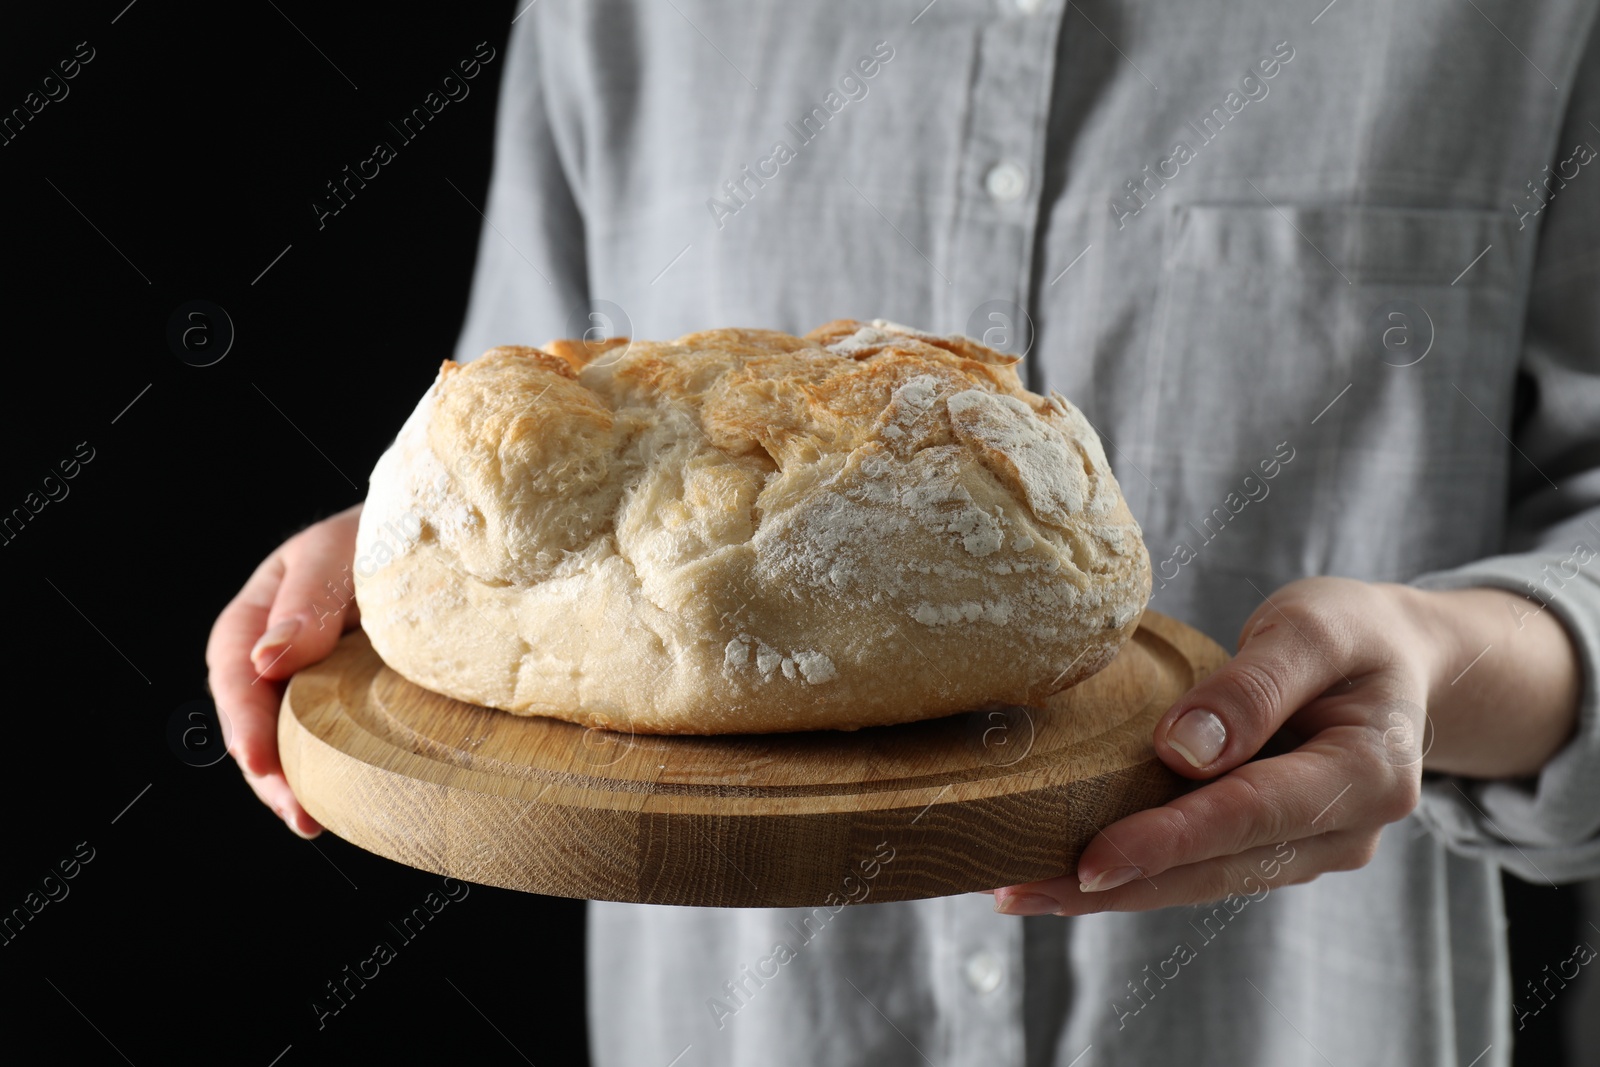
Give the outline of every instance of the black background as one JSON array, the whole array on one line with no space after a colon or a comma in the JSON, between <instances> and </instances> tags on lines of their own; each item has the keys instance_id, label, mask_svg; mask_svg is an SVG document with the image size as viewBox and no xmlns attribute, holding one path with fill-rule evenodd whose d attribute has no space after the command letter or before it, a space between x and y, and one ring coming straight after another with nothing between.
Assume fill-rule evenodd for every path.
<instances>
[{"instance_id":1,"label":"black background","mask_svg":"<svg viewBox=\"0 0 1600 1067\"><path fill-rule=\"evenodd\" d=\"M512 5L450 5L446 11L257 1L235 7L123 0L80 8L34 8L0 40L0 113L8 113L86 41L95 56L0 154L8 359L0 515L16 507L85 442L95 458L0 551L0 602L6 606L6 843L0 914L7 913L84 842L95 858L0 951L7 1049L40 1044L71 1063L327 1063L374 1060L560 1064L585 1063L581 903L478 887L448 906L321 1029L311 1003L346 964L354 965L441 881L323 835L313 846L293 837L250 793L229 761L197 768L177 758L168 725L205 698L203 648L213 618L260 559L289 534L358 500L371 467L453 346L464 309L490 161L492 119ZM353 166L483 41L498 57L340 212L319 226L312 204L346 165ZM1543 964L1569 955L1577 924L1568 890L1510 886L1516 989ZM201 368L182 361L166 341L172 313L194 299L224 308L236 334L224 359ZM1519 1036L1519 1063L1555 1064L1561 1000Z\"/></svg>"}]
</instances>

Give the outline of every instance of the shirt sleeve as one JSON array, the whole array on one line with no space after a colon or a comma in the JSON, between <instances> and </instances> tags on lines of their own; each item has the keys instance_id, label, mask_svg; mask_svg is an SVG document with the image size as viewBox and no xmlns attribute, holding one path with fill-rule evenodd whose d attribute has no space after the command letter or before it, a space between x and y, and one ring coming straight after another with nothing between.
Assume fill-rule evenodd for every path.
<instances>
[{"instance_id":1,"label":"shirt sleeve","mask_svg":"<svg viewBox=\"0 0 1600 1067\"><path fill-rule=\"evenodd\" d=\"M1549 165L1552 174L1570 175L1538 217L1523 217L1525 226L1540 225L1538 249L1531 279L1517 397L1506 554L1415 578L1411 584L1430 589L1498 586L1530 597L1526 612L1548 610L1566 626L1579 656L1583 675L1578 732L1534 778L1487 781L1426 774L1418 816L1454 851L1490 859L1530 881L1567 881L1600 875L1600 298L1600 155L1600 133L1587 120L1600 115L1600 51L1592 37L1578 69L1566 122Z\"/></svg>"},{"instance_id":2,"label":"shirt sleeve","mask_svg":"<svg viewBox=\"0 0 1600 1067\"><path fill-rule=\"evenodd\" d=\"M493 164L466 318L456 346L456 360L464 362L499 344L538 344L569 334L568 321L576 314L582 320L587 288L584 226L577 199L570 153L562 152L549 111L548 79L559 76L559 67L553 68L539 30L539 11L533 10L514 25L508 41L495 126Z\"/></svg>"}]
</instances>

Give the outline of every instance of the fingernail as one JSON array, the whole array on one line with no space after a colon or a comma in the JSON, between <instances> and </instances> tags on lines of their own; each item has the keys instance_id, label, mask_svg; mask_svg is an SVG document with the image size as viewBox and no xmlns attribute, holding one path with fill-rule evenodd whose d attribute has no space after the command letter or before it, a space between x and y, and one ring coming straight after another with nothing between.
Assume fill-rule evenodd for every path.
<instances>
[{"instance_id":1,"label":"fingernail","mask_svg":"<svg viewBox=\"0 0 1600 1067\"><path fill-rule=\"evenodd\" d=\"M1060 911L1062 906L1058 900L1042 894L1022 892L1001 897L997 894L995 902L995 911L1002 914L1021 916L1031 916L1053 914Z\"/></svg>"},{"instance_id":2,"label":"fingernail","mask_svg":"<svg viewBox=\"0 0 1600 1067\"><path fill-rule=\"evenodd\" d=\"M295 819L290 813L287 806L275 806L272 810L291 831L303 839L309 840L316 835L304 833L299 827Z\"/></svg>"},{"instance_id":3,"label":"fingernail","mask_svg":"<svg viewBox=\"0 0 1600 1067\"><path fill-rule=\"evenodd\" d=\"M1111 870L1104 872L1087 881L1080 882L1080 891L1086 893L1107 891L1128 883L1140 876L1139 868L1130 866Z\"/></svg>"},{"instance_id":4,"label":"fingernail","mask_svg":"<svg viewBox=\"0 0 1600 1067\"><path fill-rule=\"evenodd\" d=\"M262 658L269 653L276 654L283 646L287 645L303 624L299 618L290 618L282 621L272 626L263 633L251 650L250 657L253 662Z\"/></svg>"},{"instance_id":5,"label":"fingernail","mask_svg":"<svg viewBox=\"0 0 1600 1067\"><path fill-rule=\"evenodd\" d=\"M1215 761L1221 753L1227 741L1227 732L1223 723L1214 713L1197 707L1184 714L1169 730L1167 736L1167 743L1197 769L1205 767Z\"/></svg>"}]
</instances>

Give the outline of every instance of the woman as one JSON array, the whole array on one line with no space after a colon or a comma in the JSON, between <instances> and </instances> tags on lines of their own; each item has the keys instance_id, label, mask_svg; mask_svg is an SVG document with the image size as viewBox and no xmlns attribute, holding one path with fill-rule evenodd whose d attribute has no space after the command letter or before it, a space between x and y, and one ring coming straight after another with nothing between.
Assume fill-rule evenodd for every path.
<instances>
[{"instance_id":1,"label":"woman","mask_svg":"<svg viewBox=\"0 0 1600 1067\"><path fill-rule=\"evenodd\" d=\"M1203 788L1104 829L1071 878L980 895L844 909L765 978L750 978L796 917L792 913L590 905L591 1038L598 1063L1506 1064L1513 1029L1497 868L1556 881L1600 874L1600 589L1593 578L1600 541L1600 312L1592 298L1600 177L1585 172L1600 137L1600 56L1592 2L1331 4L1319 11L1232 0L1170 5L942 0L924 6L545 3L516 17L474 294L457 355L590 330L658 338L725 324L803 331L835 317L886 318L1026 351L1030 386L1071 397L1100 430L1156 566L1153 606L1240 647L1235 660L1171 708L1153 733L1160 758ZM328 652L340 631L316 613L353 554L355 509L299 534L265 562L218 621L208 653L218 705L234 724L232 749L257 793L304 836L319 829L288 792L275 754L275 699L254 678L281 679Z\"/></svg>"}]
</instances>

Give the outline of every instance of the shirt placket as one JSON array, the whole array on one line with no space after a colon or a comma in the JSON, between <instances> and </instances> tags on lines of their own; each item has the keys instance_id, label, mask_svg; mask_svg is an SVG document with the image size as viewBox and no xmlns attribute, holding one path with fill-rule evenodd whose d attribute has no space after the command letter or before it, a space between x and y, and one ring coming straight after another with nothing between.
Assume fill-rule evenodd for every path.
<instances>
[{"instance_id":1,"label":"shirt placket","mask_svg":"<svg viewBox=\"0 0 1600 1067\"><path fill-rule=\"evenodd\" d=\"M937 999L946 1064L991 1067L1023 1067L1025 1056L1023 1016L1023 924L1018 918L994 914L989 898L964 895L940 900L941 928L933 943L934 994Z\"/></svg>"},{"instance_id":2,"label":"shirt placket","mask_svg":"<svg viewBox=\"0 0 1600 1067\"><path fill-rule=\"evenodd\" d=\"M1032 345L1032 326L1028 314L1032 264L1040 217L1050 99L1065 0L994 0L976 39L977 53L965 139L959 161L944 300L938 316L943 328L966 333L1011 354L1020 355ZM1037 385L1032 367L1038 360L1026 360L1030 384Z\"/></svg>"}]
</instances>

